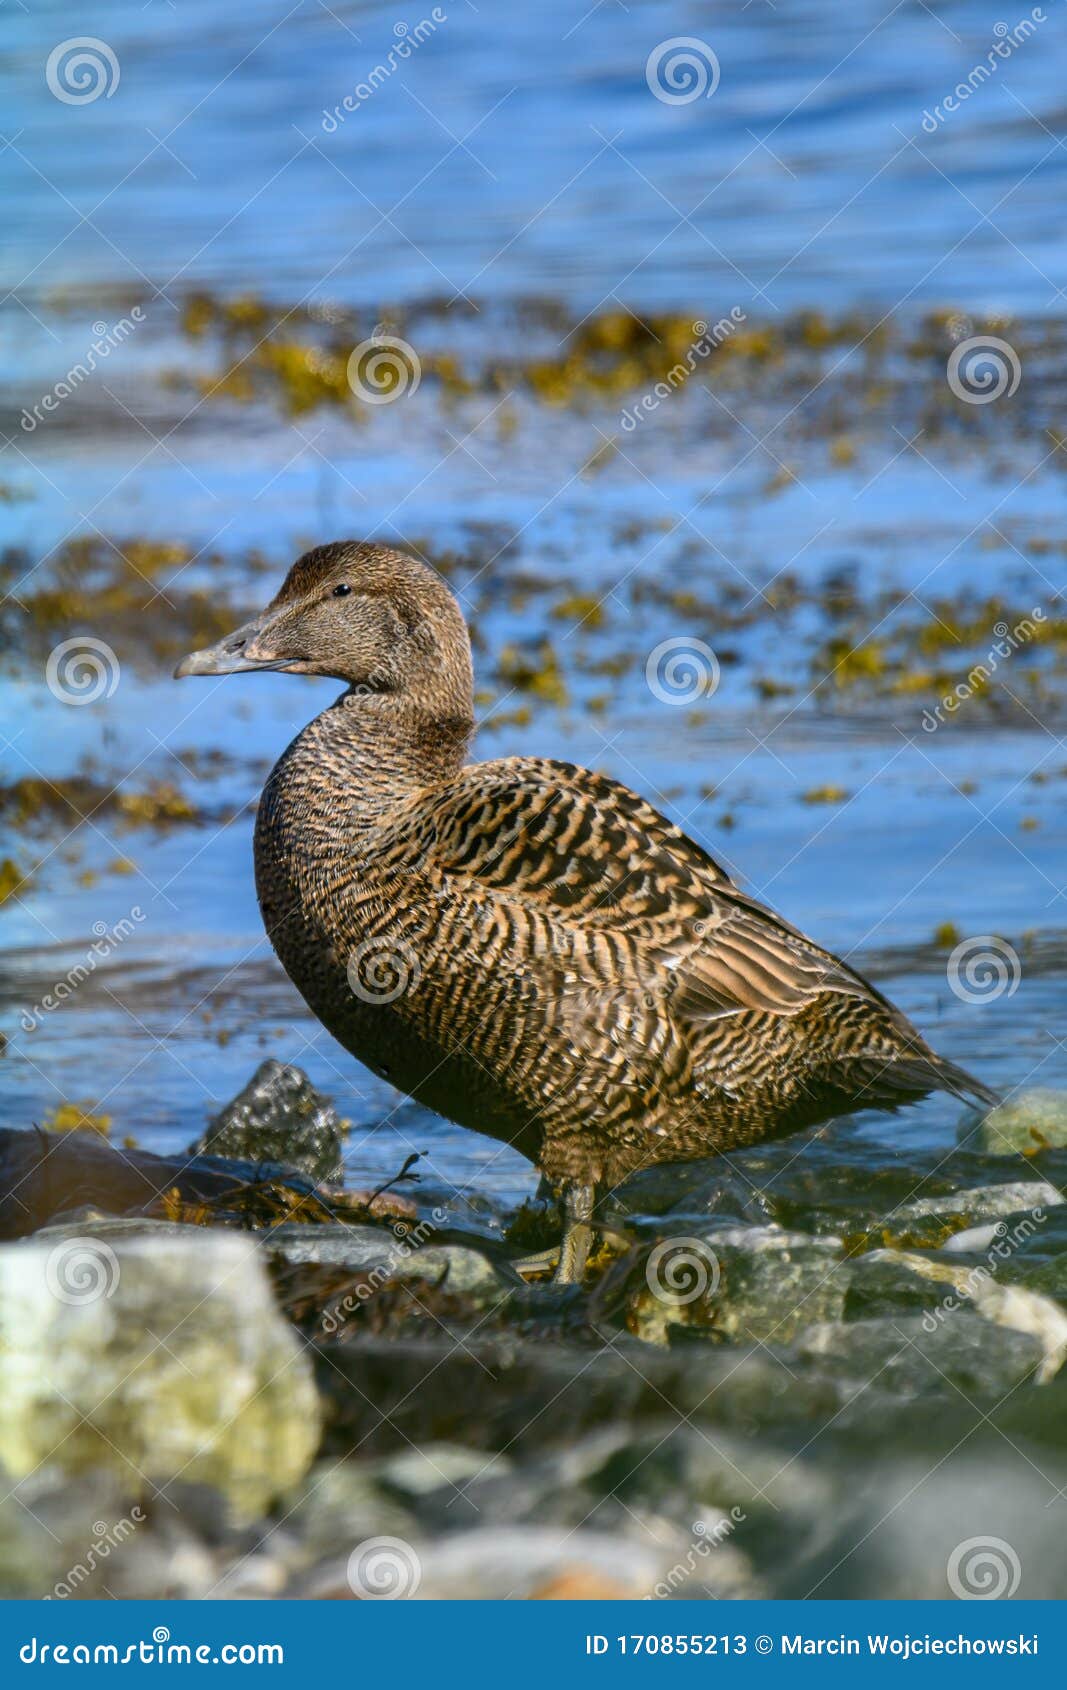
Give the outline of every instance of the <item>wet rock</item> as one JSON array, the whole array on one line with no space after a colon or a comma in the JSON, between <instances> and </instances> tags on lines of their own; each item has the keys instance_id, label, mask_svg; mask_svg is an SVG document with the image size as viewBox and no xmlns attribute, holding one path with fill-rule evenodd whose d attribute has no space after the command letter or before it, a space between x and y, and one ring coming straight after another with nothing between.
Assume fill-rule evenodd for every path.
<instances>
[{"instance_id":1,"label":"wet rock","mask_svg":"<svg viewBox=\"0 0 1067 1690\"><path fill-rule=\"evenodd\" d=\"M472 1313L504 1302L522 1283L503 1263L499 1268L479 1249L456 1243L433 1242L437 1235L429 1222L411 1226L389 1227L285 1224L262 1234L265 1246L293 1267L320 1265L338 1270L331 1278L327 1297L335 1326L387 1285L432 1286L464 1299ZM345 1274L353 1276L353 1283L346 1289Z\"/></svg>"},{"instance_id":2,"label":"wet rock","mask_svg":"<svg viewBox=\"0 0 1067 1690\"><path fill-rule=\"evenodd\" d=\"M135 1239L160 1239L165 1243L180 1239L194 1242L205 1238L204 1228L194 1225L155 1219L143 1216L109 1216L88 1206L72 1218L61 1217L37 1230L32 1237L33 1244L47 1243L51 1248L68 1240L98 1239L112 1246Z\"/></svg>"},{"instance_id":3,"label":"wet rock","mask_svg":"<svg viewBox=\"0 0 1067 1690\"><path fill-rule=\"evenodd\" d=\"M299 1485L281 1531L272 1533L266 1546L294 1572L302 1572L325 1558L348 1553L359 1541L379 1536L410 1537L416 1528L415 1515L400 1494L383 1488L378 1479L379 1462L345 1459L319 1462Z\"/></svg>"},{"instance_id":4,"label":"wet rock","mask_svg":"<svg viewBox=\"0 0 1067 1690\"><path fill-rule=\"evenodd\" d=\"M253 1164L212 1157L162 1156L138 1149L117 1150L97 1134L75 1131L60 1135L0 1128L0 1239L21 1238L59 1216L75 1216L97 1212L119 1216L161 1210L171 1198L176 1208L204 1209L205 1216L221 1217L231 1201L244 1206L236 1212L243 1214L264 1174ZM299 1189L313 1196L314 1187L294 1175Z\"/></svg>"},{"instance_id":5,"label":"wet rock","mask_svg":"<svg viewBox=\"0 0 1067 1690\"><path fill-rule=\"evenodd\" d=\"M176 1477L217 1487L240 1513L252 1514L299 1480L312 1459L319 1436L318 1402L308 1361L295 1335L276 1309L256 1245L234 1234L196 1230L197 1237L33 1240L0 1249L0 1462L16 1480L50 1459L71 1474L117 1471L129 1481L167 1483Z\"/></svg>"},{"instance_id":6,"label":"wet rock","mask_svg":"<svg viewBox=\"0 0 1067 1690\"><path fill-rule=\"evenodd\" d=\"M821 1542L819 1523L835 1506L835 1486L786 1449L719 1428L698 1430L676 1419L662 1418L635 1435L619 1424L581 1438L575 1445L526 1461L498 1477L490 1468L463 1486L463 1501L471 1508L470 1524L554 1523L646 1541L687 1543L692 1551L673 1583L690 1580L689 1596L701 1594L694 1585L711 1586L716 1594L763 1595L762 1569L804 1553L813 1536ZM443 1493L430 1493L419 1520L441 1531L457 1524L458 1505L445 1509Z\"/></svg>"},{"instance_id":7,"label":"wet rock","mask_svg":"<svg viewBox=\"0 0 1067 1690\"><path fill-rule=\"evenodd\" d=\"M420 1213L429 1205L433 1205L433 1217L439 1225L455 1228L491 1240L502 1239L506 1231L510 1213L506 1206L496 1201L492 1194L473 1191L457 1191L444 1187L436 1190L428 1176L419 1189Z\"/></svg>"},{"instance_id":8,"label":"wet rock","mask_svg":"<svg viewBox=\"0 0 1067 1690\"><path fill-rule=\"evenodd\" d=\"M668 1539L662 1546L648 1545L588 1530L528 1526L521 1529L494 1528L461 1532L426 1547L422 1554L420 1597L433 1599L484 1598L499 1600L545 1596L551 1583L560 1588L569 1580L612 1590L617 1597L642 1598L666 1575L686 1545L680 1538Z\"/></svg>"},{"instance_id":9,"label":"wet rock","mask_svg":"<svg viewBox=\"0 0 1067 1690\"><path fill-rule=\"evenodd\" d=\"M1031 1335L1042 1345L1042 1358L1035 1377L1042 1384L1056 1375L1067 1356L1067 1313L1051 1299L1021 1286L998 1284L988 1263L970 1265L906 1252L875 1251L851 1264L847 1313L868 1317L922 1313L922 1325L927 1332L954 1318L959 1309L968 1308L1000 1326Z\"/></svg>"},{"instance_id":10,"label":"wet rock","mask_svg":"<svg viewBox=\"0 0 1067 1690\"><path fill-rule=\"evenodd\" d=\"M844 1414L850 1423L870 1424L874 1404L900 1403L908 1399L968 1396L976 1400L994 1400L1024 1381L1035 1379L1046 1360L1045 1342L1030 1333L998 1326L976 1314L961 1309L931 1328L925 1317L909 1316L875 1318L809 1328L787 1352L788 1365L798 1372L815 1370L823 1379L836 1381Z\"/></svg>"},{"instance_id":11,"label":"wet rock","mask_svg":"<svg viewBox=\"0 0 1067 1690\"><path fill-rule=\"evenodd\" d=\"M685 1163L655 1165L631 1176L613 1194L610 1207L612 1213L624 1218L659 1217L669 1214L673 1220L689 1219L706 1224L711 1217L727 1225L758 1224L774 1219L772 1203L725 1156Z\"/></svg>"},{"instance_id":12,"label":"wet rock","mask_svg":"<svg viewBox=\"0 0 1067 1690\"><path fill-rule=\"evenodd\" d=\"M415 1501L443 1487L453 1492L485 1471L488 1459L482 1452L458 1445L432 1444L425 1447L404 1452L382 1463L378 1473L379 1483L392 1493ZM511 1463L503 1456L489 1457L489 1463L498 1475L506 1475L511 1469Z\"/></svg>"},{"instance_id":13,"label":"wet rock","mask_svg":"<svg viewBox=\"0 0 1067 1690\"><path fill-rule=\"evenodd\" d=\"M898 1206L887 1215L886 1224L891 1229L910 1221L931 1216L944 1217L968 1216L977 1221L991 1220L1029 1210L1056 1207L1065 1201L1058 1188L1044 1180L1021 1180L962 1189L950 1193L913 1199Z\"/></svg>"},{"instance_id":14,"label":"wet rock","mask_svg":"<svg viewBox=\"0 0 1067 1690\"><path fill-rule=\"evenodd\" d=\"M406 1257L395 1266L393 1276L401 1282L414 1285L421 1281L440 1283L451 1292L462 1296L474 1307L491 1307L507 1300L515 1288L479 1250L451 1244L424 1248Z\"/></svg>"},{"instance_id":15,"label":"wet rock","mask_svg":"<svg viewBox=\"0 0 1067 1690\"><path fill-rule=\"evenodd\" d=\"M916 1461L896 1463L879 1471L859 1512L836 1529L820 1554L802 1568L793 1569L774 1593L784 1598L853 1599L875 1596L889 1600L916 1599L1005 1598L1063 1600L1067 1595L1067 1570L1062 1553L1062 1526L1056 1514L1062 1502L1049 1506L1050 1487L1064 1483L1063 1469L1039 1472L996 1438L980 1459L971 1447L937 1465Z\"/></svg>"},{"instance_id":16,"label":"wet rock","mask_svg":"<svg viewBox=\"0 0 1067 1690\"><path fill-rule=\"evenodd\" d=\"M774 1225L724 1228L658 1239L628 1276L632 1287L624 1316L629 1330L647 1342L667 1344L680 1328L703 1332L722 1341L739 1343L771 1341L783 1344L806 1325L841 1317L847 1280L836 1271L841 1258L841 1240L831 1236L817 1239L808 1234L790 1233Z\"/></svg>"},{"instance_id":17,"label":"wet rock","mask_svg":"<svg viewBox=\"0 0 1067 1690\"><path fill-rule=\"evenodd\" d=\"M261 1237L265 1247L293 1265L315 1263L344 1268L354 1271L382 1267L391 1271L393 1264L404 1258L405 1250L403 1239L391 1230L381 1226L335 1223L312 1224L284 1223L264 1231Z\"/></svg>"},{"instance_id":18,"label":"wet rock","mask_svg":"<svg viewBox=\"0 0 1067 1690\"><path fill-rule=\"evenodd\" d=\"M945 1255L975 1254L989 1251L996 1243L1006 1235L1007 1229L1004 1220L997 1220L970 1227L947 1238L941 1248Z\"/></svg>"},{"instance_id":19,"label":"wet rock","mask_svg":"<svg viewBox=\"0 0 1067 1690\"><path fill-rule=\"evenodd\" d=\"M386 1590L398 1579L403 1593L424 1600L525 1599L596 1590L616 1598L640 1598L650 1595L659 1580L666 1577L685 1543L670 1539L658 1546L571 1528L529 1525L522 1528L490 1527L452 1533L438 1540L355 1545L353 1557L335 1559L313 1570L294 1593L310 1598L368 1597L380 1577Z\"/></svg>"},{"instance_id":20,"label":"wet rock","mask_svg":"<svg viewBox=\"0 0 1067 1690\"><path fill-rule=\"evenodd\" d=\"M992 1155L1031 1154L1051 1148L1067 1147L1067 1093L1049 1088L1034 1088L999 1105L978 1120L970 1113L960 1124L958 1135L961 1142Z\"/></svg>"},{"instance_id":21,"label":"wet rock","mask_svg":"<svg viewBox=\"0 0 1067 1690\"><path fill-rule=\"evenodd\" d=\"M343 1143L346 1127L330 1103L319 1095L300 1068L271 1059L263 1062L245 1088L212 1121L204 1133L190 1148L191 1155L208 1154L276 1164L301 1172L315 1182L339 1183L343 1172Z\"/></svg>"},{"instance_id":22,"label":"wet rock","mask_svg":"<svg viewBox=\"0 0 1067 1690\"><path fill-rule=\"evenodd\" d=\"M75 1480L45 1467L22 1481L0 1504L0 1594L4 1598L61 1599L69 1595L103 1597L105 1584L126 1559L137 1553L136 1538L147 1516L114 1472L91 1471Z\"/></svg>"},{"instance_id":23,"label":"wet rock","mask_svg":"<svg viewBox=\"0 0 1067 1690\"><path fill-rule=\"evenodd\" d=\"M611 1346L570 1344L509 1331L492 1337L468 1332L459 1341L446 1334L363 1338L356 1344L327 1346L316 1377L329 1402L326 1453L343 1454L357 1444L368 1453L387 1453L429 1440L466 1444L519 1459L617 1423L631 1428L675 1410L732 1422L735 1414L775 1411L776 1405L798 1414L835 1411L837 1393L803 1386L798 1392L788 1370L771 1355L747 1357L701 1344L677 1354L618 1337Z\"/></svg>"},{"instance_id":24,"label":"wet rock","mask_svg":"<svg viewBox=\"0 0 1067 1690\"><path fill-rule=\"evenodd\" d=\"M1006 1218L998 1224L1002 1231L980 1259L995 1261L997 1276L1003 1282L1018 1283L1067 1303L1067 1206L1061 1205L1055 1208Z\"/></svg>"},{"instance_id":25,"label":"wet rock","mask_svg":"<svg viewBox=\"0 0 1067 1690\"><path fill-rule=\"evenodd\" d=\"M219 1572L208 1589L201 1589L197 1594L208 1596L216 1600L275 1599L284 1593L288 1580L288 1572L282 1561L273 1554L245 1554Z\"/></svg>"}]
</instances>

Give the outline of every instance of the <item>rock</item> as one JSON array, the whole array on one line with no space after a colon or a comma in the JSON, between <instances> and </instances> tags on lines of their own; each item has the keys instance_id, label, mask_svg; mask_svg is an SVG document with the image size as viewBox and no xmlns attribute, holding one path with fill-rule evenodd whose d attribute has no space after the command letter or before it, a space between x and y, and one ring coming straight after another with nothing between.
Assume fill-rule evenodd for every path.
<instances>
[{"instance_id":1,"label":"rock","mask_svg":"<svg viewBox=\"0 0 1067 1690\"><path fill-rule=\"evenodd\" d=\"M1005 1236L1007 1228L1003 1219L968 1228L947 1238L941 1247L943 1254L975 1254L987 1252L997 1241Z\"/></svg>"},{"instance_id":2,"label":"rock","mask_svg":"<svg viewBox=\"0 0 1067 1690\"><path fill-rule=\"evenodd\" d=\"M398 1491L389 1492L378 1481L379 1461L344 1459L320 1461L300 1484L281 1533L270 1533L265 1546L292 1570L303 1571L325 1558L349 1553L356 1542L377 1536L409 1537L415 1529L415 1516Z\"/></svg>"},{"instance_id":3,"label":"rock","mask_svg":"<svg viewBox=\"0 0 1067 1690\"><path fill-rule=\"evenodd\" d=\"M1021 1286L998 1283L988 1262L970 1266L950 1260L934 1259L909 1252L885 1250L872 1252L851 1264L847 1312L868 1317L890 1314L913 1314L921 1309L923 1330L930 1331L955 1317L960 1308L969 1308L1000 1326L1031 1335L1042 1345L1042 1358L1035 1377L1040 1384L1055 1376L1067 1355L1067 1315L1054 1300Z\"/></svg>"},{"instance_id":4,"label":"rock","mask_svg":"<svg viewBox=\"0 0 1067 1690\"><path fill-rule=\"evenodd\" d=\"M933 1216L967 1216L982 1221L1017 1214L1022 1211L1055 1207L1065 1202L1061 1192L1046 1180L1016 1181L961 1189L948 1194L919 1198L903 1203L887 1214L885 1224L891 1230L908 1221Z\"/></svg>"},{"instance_id":5,"label":"rock","mask_svg":"<svg viewBox=\"0 0 1067 1690\"><path fill-rule=\"evenodd\" d=\"M144 1216L110 1216L88 1208L77 1220L60 1217L32 1234L33 1244L47 1243L50 1248L69 1240L83 1240L90 1238L104 1242L111 1246L135 1239L159 1239L166 1243L179 1239L194 1242L205 1239L205 1229L196 1225L155 1219Z\"/></svg>"},{"instance_id":6,"label":"rock","mask_svg":"<svg viewBox=\"0 0 1067 1690\"><path fill-rule=\"evenodd\" d=\"M1034 1379L1047 1360L1044 1340L1027 1332L1001 1327L977 1314L962 1309L930 1327L925 1316L882 1317L814 1327L803 1333L785 1354L788 1365L797 1372L816 1370L822 1379L835 1378L843 1403L842 1422L871 1424L875 1403L900 1403L912 1399L968 1396L973 1400L995 1400L1024 1381Z\"/></svg>"},{"instance_id":7,"label":"rock","mask_svg":"<svg viewBox=\"0 0 1067 1690\"><path fill-rule=\"evenodd\" d=\"M429 1204L433 1205L436 1218L441 1225L457 1229L491 1240L503 1240L510 1215L508 1207L497 1201L493 1193L457 1190L447 1187L435 1188L431 1175L427 1175L419 1187L420 1210Z\"/></svg>"},{"instance_id":8,"label":"rock","mask_svg":"<svg viewBox=\"0 0 1067 1690\"><path fill-rule=\"evenodd\" d=\"M284 1223L266 1230L260 1235L264 1246L293 1265L316 1263L345 1268L354 1272L382 1267L391 1271L393 1264L403 1259L410 1249L396 1233L384 1227L366 1225Z\"/></svg>"},{"instance_id":9,"label":"rock","mask_svg":"<svg viewBox=\"0 0 1067 1690\"><path fill-rule=\"evenodd\" d=\"M958 1133L960 1142L993 1155L1028 1154L1054 1147L1067 1147L1067 1092L1046 1088L1034 1088L997 1106L977 1121L971 1112L961 1121Z\"/></svg>"},{"instance_id":10,"label":"rock","mask_svg":"<svg viewBox=\"0 0 1067 1690\"><path fill-rule=\"evenodd\" d=\"M497 1268L480 1249L452 1243L433 1242L437 1234L429 1220L402 1229L366 1226L284 1224L262 1235L266 1247L295 1267L318 1264L342 1270L354 1276L351 1286L337 1280L324 1300L322 1330L330 1337L387 1285L425 1285L463 1298L472 1314L504 1302L523 1284L516 1274Z\"/></svg>"},{"instance_id":11,"label":"rock","mask_svg":"<svg viewBox=\"0 0 1067 1690\"><path fill-rule=\"evenodd\" d=\"M137 1549L136 1539L144 1530L145 1513L115 1473L96 1470L74 1480L46 1466L28 1477L0 1502L0 1594L4 1598L61 1599L69 1595L104 1596L104 1584Z\"/></svg>"},{"instance_id":12,"label":"rock","mask_svg":"<svg viewBox=\"0 0 1067 1690\"><path fill-rule=\"evenodd\" d=\"M857 1514L838 1524L820 1555L802 1569L794 1569L773 1593L780 1598L924 1600L1005 1598L1059 1600L1067 1599L1067 1569L1062 1552L1061 1500L1050 1503L1050 1488L1064 1484L1064 1468L1035 1467L994 1436L981 1456L971 1447L948 1456L944 1463L896 1462L879 1470Z\"/></svg>"},{"instance_id":13,"label":"rock","mask_svg":"<svg viewBox=\"0 0 1067 1690\"><path fill-rule=\"evenodd\" d=\"M343 1170L343 1143L346 1127L331 1105L317 1093L306 1075L297 1067L269 1059L263 1062L245 1088L213 1119L203 1135L190 1148L191 1155L208 1154L276 1164L299 1171L315 1182L333 1183L341 1181Z\"/></svg>"},{"instance_id":14,"label":"rock","mask_svg":"<svg viewBox=\"0 0 1067 1690\"><path fill-rule=\"evenodd\" d=\"M810 1376L799 1383L783 1360L763 1349L751 1354L700 1342L667 1351L617 1334L611 1344L566 1344L539 1334L469 1332L456 1337L429 1329L417 1336L368 1336L354 1343L323 1346L316 1378L329 1403L325 1452L341 1455L358 1445L367 1454L386 1454L431 1440L468 1445L487 1452L506 1451L513 1460L575 1442L581 1435L617 1425L630 1430L679 1413L713 1425L802 1423L835 1413L841 1399L836 1385Z\"/></svg>"},{"instance_id":15,"label":"rock","mask_svg":"<svg viewBox=\"0 0 1067 1690\"><path fill-rule=\"evenodd\" d=\"M629 1177L612 1195L610 1210L622 1217L662 1217L670 1213L672 1220L691 1218L705 1227L712 1218L728 1225L759 1224L774 1218L772 1205L752 1182L733 1166L730 1158L722 1156L685 1163L656 1164Z\"/></svg>"},{"instance_id":16,"label":"rock","mask_svg":"<svg viewBox=\"0 0 1067 1690\"><path fill-rule=\"evenodd\" d=\"M96 1133L73 1131L60 1135L0 1128L0 1239L21 1238L58 1216L135 1214L150 1209L158 1211L166 1194L175 1193L178 1204L220 1215L231 1197L235 1200L264 1179L264 1171L249 1162L230 1162L214 1157L162 1156L138 1149L117 1150ZM295 1175L297 1191L313 1193L313 1185ZM267 1178L276 1177L282 1170L266 1169Z\"/></svg>"},{"instance_id":17,"label":"rock","mask_svg":"<svg viewBox=\"0 0 1067 1690\"><path fill-rule=\"evenodd\" d=\"M766 1342L786 1343L802 1327L841 1316L847 1279L835 1271L841 1256L841 1240L832 1236L817 1238L771 1226L725 1227L660 1239L651 1247L629 1279L634 1288L627 1302L626 1321L629 1330L647 1342L667 1344L673 1330L683 1327L706 1332L710 1336L733 1343Z\"/></svg>"},{"instance_id":18,"label":"rock","mask_svg":"<svg viewBox=\"0 0 1067 1690\"><path fill-rule=\"evenodd\" d=\"M426 1247L406 1257L394 1267L393 1277L404 1283L415 1284L419 1281L440 1282L449 1291L463 1296L472 1307L491 1307L506 1301L512 1294L513 1286L479 1250L451 1244Z\"/></svg>"},{"instance_id":19,"label":"rock","mask_svg":"<svg viewBox=\"0 0 1067 1690\"><path fill-rule=\"evenodd\" d=\"M551 1576L543 1585L528 1592L531 1600L578 1600L582 1601L624 1599L632 1594L625 1586L609 1576L588 1567L569 1567Z\"/></svg>"},{"instance_id":20,"label":"rock","mask_svg":"<svg viewBox=\"0 0 1067 1690\"><path fill-rule=\"evenodd\" d=\"M216 1600L267 1599L279 1597L285 1589L288 1579L287 1569L279 1559L264 1553L243 1556L215 1578L210 1589L202 1589L196 1593Z\"/></svg>"},{"instance_id":21,"label":"rock","mask_svg":"<svg viewBox=\"0 0 1067 1690\"><path fill-rule=\"evenodd\" d=\"M240 1514L252 1515L297 1482L310 1464L319 1438L319 1409L309 1363L298 1340L275 1306L256 1245L236 1234L194 1229L197 1237L47 1239L0 1247L0 1462L17 1481L48 1460L72 1474L116 1470L130 1483L207 1483L222 1492Z\"/></svg>"},{"instance_id":22,"label":"rock","mask_svg":"<svg viewBox=\"0 0 1067 1690\"><path fill-rule=\"evenodd\" d=\"M424 1546L415 1546L420 1568L419 1598L441 1600L530 1598L554 1582L578 1580L612 1588L618 1597L637 1598L648 1596L686 1547L685 1540L667 1541L662 1547L588 1530L528 1525L521 1528L493 1527L458 1532Z\"/></svg>"},{"instance_id":23,"label":"rock","mask_svg":"<svg viewBox=\"0 0 1067 1690\"><path fill-rule=\"evenodd\" d=\"M655 1543L667 1536L694 1549L686 1570L689 1595L697 1595L699 1584L720 1595L764 1595L763 1570L808 1553L825 1537L824 1521L835 1513L835 1486L786 1448L714 1427L710 1432L665 1417L638 1434L629 1434L621 1424L585 1437L570 1449L550 1453L497 1479L487 1473L464 1486L464 1499L473 1505L479 1525L547 1521ZM423 1521L445 1527L454 1510L447 1515L422 1512Z\"/></svg>"},{"instance_id":24,"label":"rock","mask_svg":"<svg viewBox=\"0 0 1067 1690\"><path fill-rule=\"evenodd\" d=\"M1003 1283L1017 1283L1067 1303L1067 1204L1055 1208L1007 1218L1000 1222L1003 1232L982 1255L982 1259L996 1262L997 1277Z\"/></svg>"},{"instance_id":25,"label":"rock","mask_svg":"<svg viewBox=\"0 0 1067 1690\"><path fill-rule=\"evenodd\" d=\"M454 1444L431 1444L421 1448L413 1448L383 1462L378 1469L378 1482L390 1492L404 1498L416 1500L444 1487L454 1496L457 1487L464 1486L490 1468L496 1476L507 1476L512 1470L512 1464L502 1455L487 1457L483 1452Z\"/></svg>"}]
</instances>

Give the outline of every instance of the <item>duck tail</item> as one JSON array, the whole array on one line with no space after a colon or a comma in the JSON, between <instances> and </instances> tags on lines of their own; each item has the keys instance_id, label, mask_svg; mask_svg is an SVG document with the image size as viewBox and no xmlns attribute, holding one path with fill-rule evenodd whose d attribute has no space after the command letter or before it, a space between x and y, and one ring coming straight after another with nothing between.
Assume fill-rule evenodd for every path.
<instances>
[{"instance_id":1,"label":"duck tail","mask_svg":"<svg viewBox=\"0 0 1067 1690\"><path fill-rule=\"evenodd\" d=\"M891 1057L869 1062L862 1091L873 1107L896 1109L937 1091L948 1092L967 1104L991 1107L1003 1101L999 1094L958 1065L940 1056L921 1040L896 1051Z\"/></svg>"},{"instance_id":2,"label":"duck tail","mask_svg":"<svg viewBox=\"0 0 1067 1690\"><path fill-rule=\"evenodd\" d=\"M938 1056L934 1065L937 1088L951 1093L965 1102L982 1104L994 1108L1004 1100L1002 1095L958 1065Z\"/></svg>"},{"instance_id":3,"label":"duck tail","mask_svg":"<svg viewBox=\"0 0 1067 1690\"><path fill-rule=\"evenodd\" d=\"M968 1104L992 1107L1003 1101L1001 1095L964 1069L925 1046L904 1051L890 1062L879 1077L881 1083L891 1092L909 1093L916 1098L938 1091L948 1092Z\"/></svg>"}]
</instances>

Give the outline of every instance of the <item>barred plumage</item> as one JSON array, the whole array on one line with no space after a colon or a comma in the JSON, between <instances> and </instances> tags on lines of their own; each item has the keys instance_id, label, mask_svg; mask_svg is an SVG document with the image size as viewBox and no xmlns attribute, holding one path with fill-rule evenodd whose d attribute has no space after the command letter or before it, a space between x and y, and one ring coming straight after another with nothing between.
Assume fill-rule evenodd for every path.
<instances>
[{"instance_id":1,"label":"barred plumage","mask_svg":"<svg viewBox=\"0 0 1067 1690\"><path fill-rule=\"evenodd\" d=\"M351 688L298 735L275 767L263 795L254 838L257 884L266 929L284 966L318 1018L360 1060L441 1115L517 1146L558 1186L604 1186L649 1163L707 1156L864 1107L895 1108L938 1088L989 1100L994 1094L933 1051L911 1024L867 981L737 886L711 857L635 793L614 781L563 762L526 757L468 764L473 687L468 637L456 600L432 570L385 547L349 542L321 548L299 560L264 615L217 647L186 660L179 673L212 673L260 667L338 676Z\"/></svg>"}]
</instances>

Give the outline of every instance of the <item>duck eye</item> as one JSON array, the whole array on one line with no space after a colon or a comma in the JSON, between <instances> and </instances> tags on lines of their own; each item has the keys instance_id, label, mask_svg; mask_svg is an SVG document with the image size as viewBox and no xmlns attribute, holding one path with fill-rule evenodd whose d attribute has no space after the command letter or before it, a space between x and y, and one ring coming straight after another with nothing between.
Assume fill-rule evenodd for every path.
<instances>
[{"instance_id":1,"label":"duck eye","mask_svg":"<svg viewBox=\"0 0 1067 1690\"><path fill-rule=\"evenodd\" d=\"M348 596L353 591L349 584L343 583L336 586L333 590L332 596L336 598Z\"/></svg>"}]
</instances>

